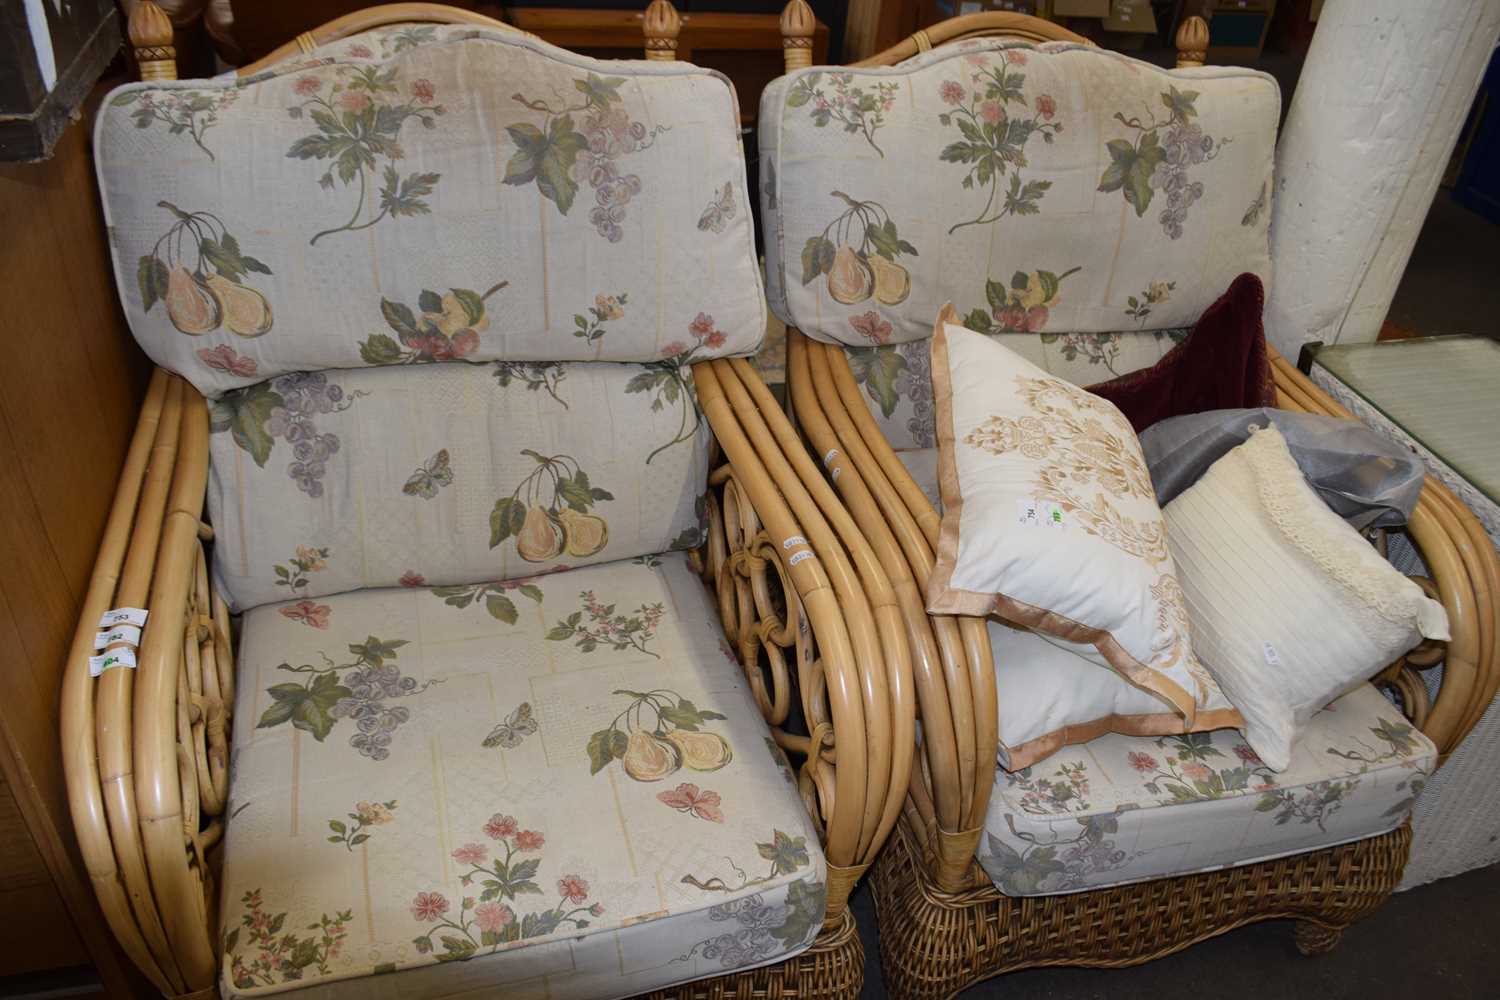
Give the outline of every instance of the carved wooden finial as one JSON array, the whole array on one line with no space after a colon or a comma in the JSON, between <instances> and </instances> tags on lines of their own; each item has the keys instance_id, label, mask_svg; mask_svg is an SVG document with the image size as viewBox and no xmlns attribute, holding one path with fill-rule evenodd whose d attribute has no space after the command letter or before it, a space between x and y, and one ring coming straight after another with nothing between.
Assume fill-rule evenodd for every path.
<instances>
[{"instance_id":1,"label":"carved wooden finial","mask_svg":"<svg viewBox=\"0 0 1500 1000\"><path fill-rule=\"evenodd\" d=\"M785 68L787 72L811 65L813 37L817 24L815 15L806 0L790 0L780 15L780 29L783 39Z\"/></svg>"},{"instance_id":2,"label":"carved wooden finial","mask_svg":"<svg viewBox=\"0 0 1500 1000\"><path fill-rule=\"evenodd\" d=\"M643 28L645 36L646 59L664 61L675 61L678 38L681 28L681 17L670 0L652 0L644 14Z\"/></svg>"},{"instance_id":3,"label":"carved wooden finial","mask_svg":"<svg viewBox=\"0 0 1500 1000\"><path fill-rule=\"evenodd\" d=\"M176 78L176 56L172 23L161 7L152 0L138 0L129 14L127 32L139 66L141 80L170 80Z\"/></svg>"},{"instance_id":4,"label":"carved wooden finial","mask_svg":"<svg viewBox=\"0 0 1500 1000\"><path fill-rule=\"evenodd\" d=\"M1178 52L1176 66L1180 68L1199 66L1204 65L1209 41L1209 29L1206 21L1201 16L1193 15L1184 19L1176 32L1175 43Z\"/></svg>"}]
</instances>

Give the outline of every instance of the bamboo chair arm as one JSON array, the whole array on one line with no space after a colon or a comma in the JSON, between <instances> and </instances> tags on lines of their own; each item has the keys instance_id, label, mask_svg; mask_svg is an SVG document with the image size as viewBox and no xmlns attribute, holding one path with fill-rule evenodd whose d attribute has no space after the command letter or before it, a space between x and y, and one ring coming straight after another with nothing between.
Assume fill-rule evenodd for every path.
<instances>
[{"instance_id":1,"label":"bamboo chair arm","mask_svg":"<svg viewBox=\"0 0 1500 1000\"><path fill-rule=\"evenodd\" d=\"M1425 643L1386 669L1377 680L1395 687L1409 716L1438 746L1441 762L1447 758L1479 720L1500 687L1500 603L1500 560L1477 518L1438 480L1429 474L1406 529L1433 577L1426 589L1445 605L1452 635L1446 647ZM1351 413L1273 350L1272 365L1279 407L1355 420ZM1428 706L1426 689L1416 672L1441 661L1445 664L1442 683L1436 700Z\"/></svg>"},{"instance_id":2,"label":"bamboo chair arm","mask_svg":"<svg viewBox=\"0 0 1500 1000\"><path fill-rule=\"evenodd\" d=\"M216 972L212 865L207 853L218 839L227 791L227 727L232 691L227 609L211 590L200 533L208 460L208 420L205 400L181 379L158 370L153 377L124 465L64 673L60 732L75 834L105 919L128 956L165 996L179 996L213 988ZM111 608L144 608L148 614L138 645L117 640L108 650L133 652L137 667L108 669L95 678L89 665L102 615Z\"/></svg>"},{"instance_id":3,"label":"bamboo chair arm","mask_svg":"<svg viewBox=\"0 0 1500 1000\"><path fill-rule=\"evenodd\" d=\"M704 570L717 596L723 624L779 746L805 758L798 787L821 830L829 866L828 922L840 920L855 882L872 861L899 817L910 776L915 717L910 658L899 598L872 547L822 477L759 376L745 361L712 361L693 367L696 395L727 461L710 476L710 531ZM793 665L800 715L811 735L790 732ZM794 651L790 665L782 649Z\"/></svg>"}]
</instances>

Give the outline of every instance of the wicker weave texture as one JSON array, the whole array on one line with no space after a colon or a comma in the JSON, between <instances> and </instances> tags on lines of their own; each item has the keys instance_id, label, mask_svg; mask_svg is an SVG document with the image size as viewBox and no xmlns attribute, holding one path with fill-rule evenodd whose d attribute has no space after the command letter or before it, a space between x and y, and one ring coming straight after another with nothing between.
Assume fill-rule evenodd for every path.
<instances>
[{"instance_id":1,"label":"wicker weave texture","mask_svg":"<svg viewBox=\"0 0 1500 1000\"><path fill-rule=\"evenodd\" d=\"M1005 897L991 886L953 893L938 890L903 818L872 872L882 964L890 995L901 998L946 998L981 980L1026 967L1061 966L1119 967L1143 963L1244 924L1272 918L1298 918L1297 944L1306 953L1324 952L1336 944L1340 930L1381 906L1399 879L1411 843L1409 824L1385 835L1319 851L1260 863L1082 893L1024 898Z\"/></svg>"}]
</instances>

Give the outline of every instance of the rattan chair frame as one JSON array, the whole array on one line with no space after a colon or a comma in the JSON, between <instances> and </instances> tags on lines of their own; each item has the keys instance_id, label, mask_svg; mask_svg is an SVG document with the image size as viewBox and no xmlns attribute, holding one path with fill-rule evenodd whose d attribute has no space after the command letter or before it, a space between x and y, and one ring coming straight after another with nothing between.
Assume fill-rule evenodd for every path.
<instances>
[{"instance_id":1,"label":"rattan chair frame","mask_svg":"<svg viewBox=\"0 0 1500 1000\"><path fill-rule=\"evenodd\" d=\"M76 837L105 919L127 954L163 997L218 997L218 846L226 824L229 732L234 696L233 638L228 608L210 583L205 549L214 534L202 517L209 462L206 400L182 378L158 369L152 377L121 475L64 673L61 738ZM819 471L779 405L748 362L702 362L693 368L696 395L714 436L716 464L709 478L709 539L696 558L775 741L801 763L797 789L819 829L828 866L828 906L823 930L809 949L782 963L704 979L648 995L655 1000L853 999L863 984L864 953L846 900L896 825L910 785L916 709L907 629L914 620L910 578L899 592L887 572L901 563L880 556ZM479 14L438 5L403 3L368 9L330 22L239 71L244 77L343 37L384 25L413 22L479 24L515 31ZM130 13L129 34L143 80L175 79L172 25L153 0L140 0ZM89 673L100 616L120 606L149 610L135 668ZM668 0L653 0L643 17L643 49L652 60L673 60L681 19ZM806 540L807 550L781 544L795 536Z\"/></svg>"}]
</instances>

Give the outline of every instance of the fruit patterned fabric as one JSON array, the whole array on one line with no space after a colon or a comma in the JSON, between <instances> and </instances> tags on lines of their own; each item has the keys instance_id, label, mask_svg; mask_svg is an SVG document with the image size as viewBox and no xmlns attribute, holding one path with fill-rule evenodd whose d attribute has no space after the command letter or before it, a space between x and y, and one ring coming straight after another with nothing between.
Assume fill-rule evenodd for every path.
<instances>
[{"instance_id":1,"label":"fruit patterned fabric","mask_svg":"<svg viewBox=\"0 0 1500 1000\"><path fill-rule=\"evenodd\" d=\"M128 84L105 100L95 131L98 171L120 293L132 331L153 361L188 378L208 397L295 371L439 362L655 361L696 350L696 358L753 353L765 330L765 310L749 210L736 99L725 77L684 63L598 62L503 29L428 25L360 34L246 78ZM704 314L715 317L702 337L687 332Z\"/></svg>"},{"instance_id":2,"label":"fruit patterned fabric","mask_svg":"<svg viewBox=\"0 0 1500 1000\"><path fill-rule=\"evenodd\" d=\"M576 569L537 581L516 603L520 615L507 621L439 586L369 590L330 599L327 629L309 629L274 605L253 610L245 617L222 891L221 991L229 998L303 989L309 997L495 995L519 1000L616 998L784 959L809 945L824 918L826 866L785 758L772 742L705 590L681 553Z\"/></svg>"},{"instance_id":3,"label":"fruit patterned fabric","mask_svg":"<svg viewBox=\"0 0 1500 1000\"><path fill-rule=\"evenodd\" d=\"M1082 745L1067 746L1029 769L997 775L977 858L999 890L1009 896L1053 895L1235 866L1320 849L1388 832L1404 823L1438 759L1435 746L1371 685L1363 684L1314 715L1293 751L1291 767L1274 773L1235 730L1154 737L1104 736Z\"/></svg>"},{"instance_id":4,"label":"fruit patterned fabric","mask_svg":"<svg viewBox=\"0 0 1500 1000\"><path fill-rule=\"evenodd\" d=\"M1112 52L1066 43L1031 44L991 39L948 45L886 69L803 69L774 81L761 96L759 128L768 294L775 315L819 340L865 348L925 339L942 304L952 301L967 327L983 333L1040 336L1061 362L1093 365L1091 381L1106 379L1122 348L1119 333L1186 328L1243 271L1269 281L1268 208L1280 98L1276 82L1264 73L1221 67L1166 71Z\"/></svg>"},{"instance_id":5,"label":"fruit patterned fabric","mask_svg":"<svg viewBox=\"0 0 1500 1000\"><path fill-rule=\"evenodd\" d=\"M217 528L214 569L223 593L235 610L291 599L280 612L320 631L329 628L328 594L368 587L444 586L454 601L477 604L499 620L516 621L516 605L534 604L535 586L526 580L575 566L699 546L706 530L709 429L697 406L689 370L671 359L643 364L498 362L288 374L225 394L211 404L209 513Z\"/></svg>"}]
</instances>

